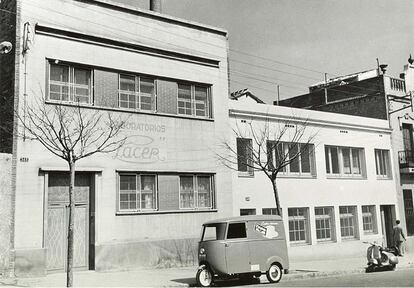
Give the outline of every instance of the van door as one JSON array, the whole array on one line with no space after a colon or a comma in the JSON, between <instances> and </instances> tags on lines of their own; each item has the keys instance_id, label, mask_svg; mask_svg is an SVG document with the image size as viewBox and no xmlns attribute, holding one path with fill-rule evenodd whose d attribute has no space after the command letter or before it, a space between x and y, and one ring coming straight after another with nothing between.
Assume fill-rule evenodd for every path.
<instances>
[{"instance_id":1,"label":"van door","mask_svg":"<svg viewBox=\"0 0 414 288\"><path fill-rule=\"evenodd\" d=\"M228 274L241 273L250 272L250 266L249 262L250 256L247 237L246 228L246 222L241 222L239 223L229 223L227 233L225 248L226 254L226 258Z\"/></svg>"}]
</instances>

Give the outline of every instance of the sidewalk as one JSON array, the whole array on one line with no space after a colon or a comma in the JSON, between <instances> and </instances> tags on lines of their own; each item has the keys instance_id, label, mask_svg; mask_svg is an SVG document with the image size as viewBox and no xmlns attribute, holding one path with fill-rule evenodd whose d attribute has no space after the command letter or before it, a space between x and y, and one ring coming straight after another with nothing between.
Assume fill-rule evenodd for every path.
<instances>
[{"instance_id":1,"label":"sidewalk","mask_svg":"<svg viewBox=\"0 0 414 288\"><path fill-rule=\"evenodd\" d=\"M195 286L195 281L196 267L181 267L179 268L157 269L146 269L125 271L109 272L84 271L74 273L74 286L83 287L182 287ZM312 277L322 277L355 273L364 273L366 264L364 256L357 258L352 258L318 261L292 262L289 274L283 276L282 281L288 281L294 279L300 279ZM66 273L57 273L55 274L50 274L45 277L37 278L19 278L13 283L9 283L0 279L0 284L18 287L60 287L65 286ZM414 254L408 254L403 257L399 257L399 263L396 268L401 269L414 268ZM263 283L267 282L266 277L262 276L260 280Z\"/></svg>"}]
</instances>

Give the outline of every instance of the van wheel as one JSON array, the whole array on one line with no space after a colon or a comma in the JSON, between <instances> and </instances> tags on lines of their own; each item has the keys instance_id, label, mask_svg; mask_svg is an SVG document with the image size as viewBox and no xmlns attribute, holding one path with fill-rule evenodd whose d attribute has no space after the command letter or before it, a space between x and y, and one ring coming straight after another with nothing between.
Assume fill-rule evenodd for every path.
<instances>
[{"instance_id":1,"label":"van wheel","mask_svg":"<svg viewBox=\"0 0 414 288\"><path fill-rule=\"evenodd\" d=\"M196 277L197 285L200 287L209 287L213 282L213 275L211 271L208 267L204 266L197 271Z\"/></svg>"},{"instance_id":2,"label":"van wheel","mask_svg":"<svg viewBox=\"0 0 414 288\"><path fill-rule=\"evenodd\" d=\"M275 264L275 263L271 265L269 269L266 273L267 278L270 283L276 283L280 281L282 277L282 270L279 264Z\"/></svg>"}]
</instances>

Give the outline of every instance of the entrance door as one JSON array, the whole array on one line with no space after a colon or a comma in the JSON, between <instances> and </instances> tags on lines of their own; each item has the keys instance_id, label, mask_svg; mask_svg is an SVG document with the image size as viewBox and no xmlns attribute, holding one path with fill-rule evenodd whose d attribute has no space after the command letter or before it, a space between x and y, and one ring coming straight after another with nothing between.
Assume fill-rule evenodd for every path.
<instances>
[{"instance_id":1,"label":"entrance door","mask_svg":"<svg viewBox=\"0 0 414 288\"><path fill-rule=\"evenodd\" d=\"M392 205L381 205L380 208L381 216L382 232L384 236L384 243L385 247L390 247L394 245L393 240L393 218L392 209L395 207Z\"/></svg>"},{"instance_id":2,"label":"entrance door","mask_svg":"<svg viewBox=\"0 0 414 288\"><path fill-rule=\"evenodd\" d=\"M67 259L67 234L69 215L69 173L50 173L48 179L48 185L47 222L47 231L45 237L45 246L47 249L47 269L50 271L65 271ZM75 202L74 237L74 259L73 268L87 269L89 265L89 201L91 189L91 174L83 173L85 174L77 173L75 179Z\"/></svg>"}]
</instances>

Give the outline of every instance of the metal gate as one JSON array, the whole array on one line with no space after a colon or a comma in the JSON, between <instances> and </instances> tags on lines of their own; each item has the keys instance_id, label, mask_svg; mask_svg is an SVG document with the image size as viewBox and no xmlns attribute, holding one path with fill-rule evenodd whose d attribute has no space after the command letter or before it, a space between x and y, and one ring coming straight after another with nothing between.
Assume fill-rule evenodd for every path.
<instances>
[{"instance_id":1,"label":"metal gate","mask_svg":"<svg viewBox=\"0 0 414 288\"><path fill-rule=\"evenodd\" d=\"M69 173L50 173L48 179L47 208L47 221L45 237L45 246L47 250L47 269L50 271L65 271L67 259L67 234L69 215L69 199L68 195L69 187ZM91 175L77 173L75 179L75 206L74 239L74 259L73 268L87 269L89 256L88 253L89 220L88 222L89 206L89 195L91 187Z\"/></svg>"}]
</instances>

